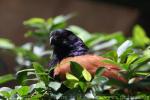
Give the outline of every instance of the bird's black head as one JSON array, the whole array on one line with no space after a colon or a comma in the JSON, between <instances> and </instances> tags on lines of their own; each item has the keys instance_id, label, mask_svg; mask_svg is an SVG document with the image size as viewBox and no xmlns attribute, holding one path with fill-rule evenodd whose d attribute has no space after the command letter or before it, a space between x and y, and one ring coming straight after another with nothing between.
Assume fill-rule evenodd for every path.
<instances>
[{"instance_id":1,"label":"bird's black head","mask_svg":"<svg viewBox=\"0 0 150 100\"><path fill-rule=\"evenodd\" d=\"M63 58L64 58L72 56L77 56L86 54L88 52L88 48L87 47L79 37L78 37L72 32L68 30L64 29L59 29L57 30L56 30L52 32L51 31L50 38L50 44L53 48L54 55L59 59L60 62Z\"/></svg>"},{"instance_id":2,"label":"bird's black head","mask_svg":"<svg viewBox=\"0 0 150 100\"><path fill-rule=\"evenodd\" d=\"M74 35L71 31L61 29L57 29L59 30L56 30L50 33L50 45L55 47L58 46L56 47L68 45L70 44L70 41L68 40L71 36L75 36Z\"/></svg>"}]
</instances>

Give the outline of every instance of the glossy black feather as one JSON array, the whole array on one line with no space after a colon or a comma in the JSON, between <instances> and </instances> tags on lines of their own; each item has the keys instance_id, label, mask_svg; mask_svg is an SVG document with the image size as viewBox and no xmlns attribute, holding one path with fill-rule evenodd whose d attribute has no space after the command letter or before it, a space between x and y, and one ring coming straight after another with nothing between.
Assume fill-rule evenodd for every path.
<instances>
[{"instance_id":1,"label":"glossy black feather","mask_svg":"<svg viewBox=\"0 0 150 100\"><path fill-rule=\"evenodd\" d=\"M53 66L55 65L63 59L67 57L71 57L76 56L84 55L88 53L88 49L87 47L79 37L78 37L72 32L68 30L62 29L57 30L53 31L50 35L50 44L52 48L53 46L53 56L51 61L49 65L49 66Z\"/></svg>"}]
</instances>

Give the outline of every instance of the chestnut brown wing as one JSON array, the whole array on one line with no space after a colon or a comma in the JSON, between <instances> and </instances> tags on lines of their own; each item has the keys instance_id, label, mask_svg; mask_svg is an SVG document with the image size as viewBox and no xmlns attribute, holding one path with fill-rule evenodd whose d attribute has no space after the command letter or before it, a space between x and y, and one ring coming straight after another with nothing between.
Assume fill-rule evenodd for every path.
<instances>
[{"instance_id":1,"label":"chestnut brown wing","mask_svg":"<svg viewBox=\"0 0 150 100\"><path fill-rule=\"evenodd\" d=\"M100 56L92 55L81 55L83 56L69 57L67 58L62 60L59 64L57 64L56 68L54 70L54 76L57 75L58 75L62 78L60 79L65 79L65 76L67 72L70 72L70 61L73 61L78 63L83 67L87 69L92 75L94 75L97 69L97 68L101 67L105 67L106 69L102 75L107 77L112 78L110 77L120 80L124 80L121 76L120 77L118 71L119 73L120 69L118 66L111 64L103 62L101 61L108 59Z\"/></svg>"}]
</instances>

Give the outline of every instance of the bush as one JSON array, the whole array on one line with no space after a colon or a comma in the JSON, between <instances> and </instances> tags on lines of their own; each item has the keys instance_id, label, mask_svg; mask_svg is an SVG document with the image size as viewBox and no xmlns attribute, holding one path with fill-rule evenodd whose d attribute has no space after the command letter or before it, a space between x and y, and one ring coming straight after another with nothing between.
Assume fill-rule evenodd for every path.
<instances>
[{"instance_id":1,"label":"bush","mask_svg":"<svg viewBox=\"0 0 150 100\"><path fill-rule=\"evenodd\" d=\"M77 26L73 25L67 25L67 20L71 18L72 15L65 16L62 15L52 18L45 19L41 18L32 18L22 23L30 30L25 33L25 37L32 37L37 41L33 42L28 42L20 46L16 46L13 42L8 39L0 38L0 50L6 50L16 55L17 68L18 70L15 75L9 74L0 76L0 84L14 80L18 82L18 85L13 88L5 87L0 87L0 97L4 99L16 100L24 100L28 99L32 100L45 99L63 99L67 100L72 99L82 100L95 99L102 100L138 99L145 99L149 96L150 86L150 48L149 46L150 42L150 38L146 36L144 29L139 25L135 25L132 32L132 37L128 38L124 36L122 32L117 32L110 34L96 32L93 34ZM95 75L93 76L85 69L82 68L78 63L74 62L70 62L71 68L71 73L66 73L66 80L62 81L53 78L48 74L53 70L47 67L50 60L50 56L52 53L52 49L49 49L48 45L49 41L49 33L56 29L62 29L67 28L75 33L79 37L83 40L85 44L89 47L91 52L108 58L110 59L103 62L114 64L121 67L124 70L119 74L128 81L126 83L112 78L108 78L101 75L105 69L102 67L97 70Z\"/></svg>"}]
</instances>

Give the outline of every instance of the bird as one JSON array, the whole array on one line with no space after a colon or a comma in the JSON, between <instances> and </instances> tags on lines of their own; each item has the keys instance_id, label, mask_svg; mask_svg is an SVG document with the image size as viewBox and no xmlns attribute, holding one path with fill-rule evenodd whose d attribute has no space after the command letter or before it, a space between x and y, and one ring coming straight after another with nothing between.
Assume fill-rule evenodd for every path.
<instances>
[{"instance_id":1,"label":"bird","mask_svg":"<svg viewBox=\"0 0 150 100\"><path fill-rule=\"evenodd\" d=\"M113 64L107 63L102 61L109 59L107 58L93 54L89 53L89 49L82 40L71 31L66 29L58 29L53 31L50 34L50 46L52 47L53 51L53 53L51 61L49 64L49 66L54 68L53 74L54 78L55 76L59 76L61 80L65 80L66 73L70 73L71 72L70 67L70 63L71 61L75 62L79 64L87 70L91 75L95 75L96 70L100 67L104 67L105 69L106 70L102 73L102 77L103 76L110 78L114 78L121 81L125 81L125 80L121 75L120 77L119 71L120 73L121 69L120 67Z\"/></svg>"}]
</instances>

